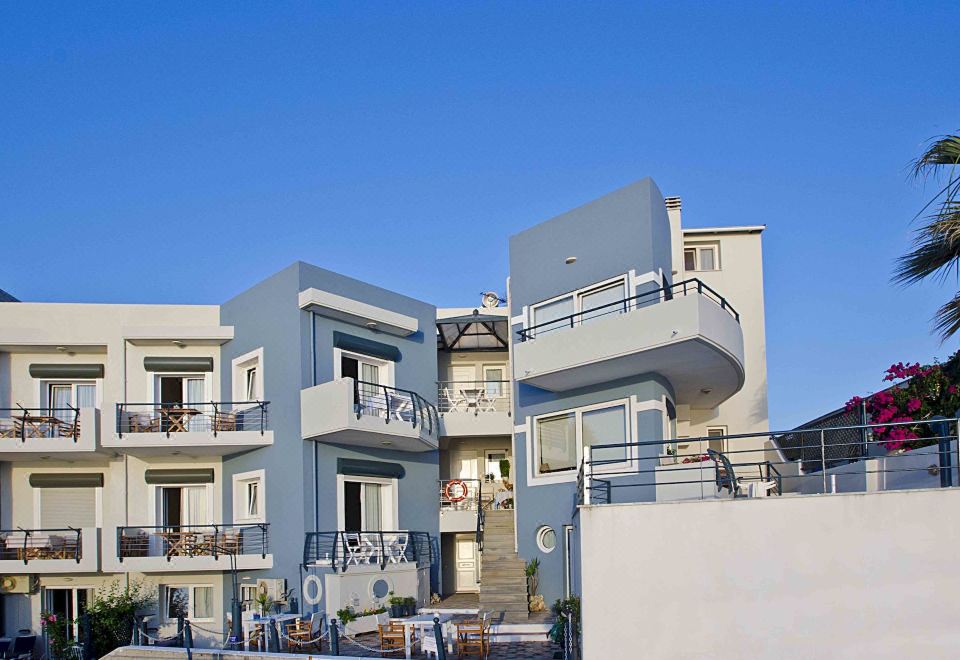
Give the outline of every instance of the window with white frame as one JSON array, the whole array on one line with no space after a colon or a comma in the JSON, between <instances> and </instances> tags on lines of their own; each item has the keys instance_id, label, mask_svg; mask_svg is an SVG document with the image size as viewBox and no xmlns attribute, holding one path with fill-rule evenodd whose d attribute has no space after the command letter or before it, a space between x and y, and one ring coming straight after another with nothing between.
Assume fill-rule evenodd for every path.
<instances>
[{"instance_id":1,"label":"window with white frame","mask_svg":"<svg viewBox=\"0 0 960 660\"><path fill-rule=\"evenodd\" d=\"M338 525L341 530L354 532L367 531L393 530L398 528L397 511L395 495L397 480L392 479L339 475L338 480Z\"/></svg>"},{"instance_id":2,"label":"window with white frame","mask_svg":"<svg viewBox=\"0 0 960 660\"><path fill-rule=\"evenodd\" d=\"M234 510L234 523L265 522L265 470L259 470L250 472L240 473L233 476Z\"/></svg>"},{"instance_id":3,"label":"window with white frame","mask_svg":"<svg viewBox=\"0 0 960 660\"><path fill-rule=\"evenodd\" d=\"M562 296L533 305L530 319L531 327L536 327L533 336L588 323L594 320L613 314L619 314L626 311L627 279L625 275L576 290Z\"/></svg>"},{"instance_id":4,"label":"window with white frame","mask_svg":"<svg viewBox=\"0 0 960 660\"><path fill-rule=\"evenodd\" d=\"M684 248L684 268L688 271L712 271L720 269L719 248L719 243L711 243L709 244L687 244Z\"/></svg>"},{"instance_id":5,"label":"window with white frame","mask_svg":"<svg viewBox=\"0 0 960 660\"><path fill-rule=\"evenodd\" d=\"M264 400L263 368L263 349L259 348L232 360L233 382L233 400L237 402L251 402Z\"/></svg>"},{"instance_id":6,"label":"window with white frame","mask_svg":"<svg viewBox=\"0 0 960 660\"><path fill-rule=\"evenodd\" d=\"M186 618L192 621L210 620L214 619L213 595L214 591L211 585L163 585L160 587L163 618L167 621L174 621L180 617Z\"/></svg>"},{"instance_id":7,"label":"window with white frame","mask_svg":"<svg viewBox=\"0 0 960 660\"><path fill-rule=\"evenodd\" d=\"M43 407L49 410L53 416L63 419L70 417L70 408L97 407L97 387L94 381L63 382L44 381L42 385L43 399Z\"/></svg>"},{"instance_id":8,"label":"window with white frame","mask_svg":"<svg viewBox=\"0 0 960 660\"><path fill-rule=\"evenodd\" d=\"M535 418L535 448L537 459L537 476L561 472L570 472L576 470L582 457L582 447L593 446L592 454L597 468L621 462L628 458L627 443L630 436L629 426L628 401L601 404Z\"/></svg>"},{"instance_id":9,"label":"window with white frame","mask_svg":"<svg viewBox=\"0 0 960 660\"><path fill-rule=\"evenodd\" d=\"M726 450L725 436L727 435L727 426L717 426L715 427L707 427L706 432L707 437L711 439L708 440L708 447L713 450L722 453Z\"/></svg>"}]
</instances>

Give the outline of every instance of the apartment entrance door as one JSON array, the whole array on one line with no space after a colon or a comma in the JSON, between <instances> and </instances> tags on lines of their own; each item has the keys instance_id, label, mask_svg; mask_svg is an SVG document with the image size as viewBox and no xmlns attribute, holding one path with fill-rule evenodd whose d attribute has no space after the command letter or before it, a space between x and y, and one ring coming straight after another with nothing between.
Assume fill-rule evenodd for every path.
<instances>
[{"instance_id":1,"label":"apartment entrance door","mask_svg":"<svg viewBox=\"0 0 960 660\"><path fill-rule=\"evenodd\" d=\"M455 580L457 592L479 592L478 575L478 557L475 534L456 534L455 544L456 574Z\"/></svg>"},{"instance_id":2,"label":"apartment entrance door","mask_svg":"<svg viewBox=\"0 0 960 660\"><path fill-rule=\"evenodd\" d=\"M478 454L476 451L464 450L456 450L451 453L451 469L450 471L451 479L479 479Z\"/></svg>"},{"instance_id":3,"label":"apartment entrance door","mask_svg":"<svg viewBox=\"0 0 960 660\"><path fill-rule=\"evenodd\" d=\"M66 630L68 639L72 641L80 641L80 633L79 618L85 612L92 595L92 589L86 588L49 588L45 589L46 611L57 615L58 620L69 621Z\"/></svg>"}]
</instances>

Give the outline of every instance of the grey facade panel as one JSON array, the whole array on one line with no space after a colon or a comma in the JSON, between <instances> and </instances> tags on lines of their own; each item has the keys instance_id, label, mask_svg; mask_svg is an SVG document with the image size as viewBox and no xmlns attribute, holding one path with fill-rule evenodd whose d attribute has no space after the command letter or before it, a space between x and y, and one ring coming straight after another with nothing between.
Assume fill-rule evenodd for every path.
<instances>
[{"instance_id":1,"label":"grey facade panel","mask_svg":"<svg viewBox=\"0 0 960 660\"><path fill-rule=\"evenodd\" d=\"M152 357L148 356L144 358L144 370L152 372L213 372L213 357Z\"/></svg>"},{"instance_id":2,"label":"grey facade panel","mask_svg":"<svg viewBox=\"0 0 960 660\"><path fill-rule=\"evenodd\" d=\"M364 338L338 331L333 331L333 346L341 349L360 353L396 362L400 362L402 357L400 350L395 346L370 339Z\"/></svg>"},{"instance_id":3,"label":"grey facade panel","mask_svg":"<svg viewBox=\"0 0 960 660\"><path fill-rule=\"evenodd\" d=\"M147 469L145 472L145 481L149 484L191 484L214 483L214 470L211 468L175 468L173 469Z\"/></svg>"},{"instance_id":4,"label":"grey facade panel","mask_svg":"<svg viewBox=\"0 0 960 660\"><path fill-rule=\"evenodd\" d=\"M405 475L405 470L402 464L396 463L337 457L337 472L342 475L365 476L402 479Z\"/></svg>"},{"instance_id":5,"label":"grey facade panel","mask_svg":"<svg viewBox=\"0 0 960 660\"><path fill-rule=\"evenodd\" d=\"M104 364L42 364L30 364L28 369L30 376L34 378L53 379L98 379L104 377Z\"/></svg>"},{"instance_id":6,"label":"grey facade panel","mask_svg":"<svg viewBox=\"0 0 960 660\"><path fill-rule=\"evenodd\" d=\"M104 483L104 477L103 473L34 473L29 475L29 485L35 488L80 488L103 487Z\"/></svg>"}]
</instances>

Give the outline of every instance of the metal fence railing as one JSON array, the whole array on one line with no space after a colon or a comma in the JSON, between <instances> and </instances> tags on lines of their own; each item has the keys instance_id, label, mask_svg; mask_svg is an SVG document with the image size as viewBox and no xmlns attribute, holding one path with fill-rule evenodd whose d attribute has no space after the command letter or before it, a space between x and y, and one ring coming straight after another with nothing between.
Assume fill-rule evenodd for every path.
<instances>
[{"instance_id":1,"label":"metal fence railing","mask_svg":"<svg viewBox=\"0 0 960 660\"><path fill-rule=\"evenodd\" d=\"M482 482L478 479L453 479L449 480L438 480L441 510L477 510L480 505L482 494Z\"/></svg>"},{"instance_id":2,"label":"metal fence railing","mask_svg":"<svg viewBox=\"0 0 960 660\"><path fill-rule=\"evenodd\" d=\"M79 437L80 431L80 410L74 407L60 408L19 408L0 409L0 438L18 438L24 442L29 438L72 438L76 441Z\"/></svg>"},{"instance_id":3,"label":"metal fence railing","mask_svg":"<svg viewBox=\"0 0 960 660\"><path fill-rule=\"evenodd\" d=\"M510 381L438 381L438 409L440 413L457 412L480 414L494 412L511 412Z\"/></svg>"},{"instance_id":4,"label":"metal fence railing","mask_svg":"<svg viewBox=\"0 0 960 660\"><path fill-rule=\"evenodd\" d=\"M739 323L740 315L725 298L699 279L693 278L641 293L635 296L553 319L517 331L519 341L524 342L555 331L573 328L599 318L611 315L623 314L659 303L668 301L678 296L698 295L717 304L720 308L727 312Z\"/></svg>"},{"instance_id":5,"label":"metal fence railing","mask_svg":"<svg viewBox=\"0 0 960 660\"><path fill-rule=\"evenodd\" d=\"M269 523L251 523L247 524L178 525L170 526L126 526L117 528L118 559L141 557L166 557L168 561L176 557L218 557L224 555L260 555L264 557L269 551Z\"/></svg>"},{"instance_id":6,"label":"metal fence railing","mask_svg":"<svg viewBox=\"0 0 960 660\"><path fill-rule=\"evenodd\" d=\"M186 432L211 432L216 436L219 432L240 431L253 431L263 433L267 430L269 401L247 401L243 402L150 403L118 403L116 407L116 429L118 434L160 432L168 434Z\"/></svg>"},{"instance_id":7,"label":"metal fence railing","mask_svg":"<svg viewBox=\"0 0 960 660\"><path fill-rule=\"evenodd\" d=\"M364 381L354 381L354 409L358 419L364 415L381 417L388 423L392 421L405 422L425 430L432 435L439 431L439 415L434 405L415 392Z\"/></svg>"},{"instance_id":8,"label":"metal fence railing","mask_svg":"<svg viewBox=\"0 0 960 660\"><path fill-rule=\"evenodd\" d=\"M79 562L82 557L82 530L78 528L44 529L27 529L19 528L15 530L0 530L0 559L22 561L25 565L32 561L38 561L58 559L71 559Z\"/></svg>"},{"instance_id":9,"label":"metal fence railing","mask_svg":"<svg viewBox=\"0 0 960 660\"><path fill-rule=\"evenodd\" d=\"M602 444L586 446L576 474L577 504L603 504L628 501L659 501L796 494L830 493L959 486L958 418L934 418L921 421L822 427L780 432L751 433L620 444Z\"/></svg>"},{"instance_id":10,"label":"metal fence railing","mask_svg":"<svg viewBox=\"0 0 960 660\"><path fill-rule=\"evenodd\" d=\"M378 565L383 569L390 564L414 564L420 568L432 566L433 562L433 548L429 532L401 531L335 531L307 533L304 546L303 563L308 566L328 566L335 572L346 572L352 566L363 566Z\"/></svg>"}]
</instances>

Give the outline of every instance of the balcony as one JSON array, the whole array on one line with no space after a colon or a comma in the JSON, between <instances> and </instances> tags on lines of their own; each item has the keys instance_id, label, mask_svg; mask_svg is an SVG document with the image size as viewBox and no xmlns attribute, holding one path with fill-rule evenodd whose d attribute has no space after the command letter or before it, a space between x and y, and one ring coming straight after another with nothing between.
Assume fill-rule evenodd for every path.
<instances>
[{"instance_id":1,"label":"balcony","mask_svg":"<svg viewBox=\"0 0 960 660\"><path fill-rule=\"evenodd\" d=\"M95 408L70 408L54 409L0 409L0 461L34 460L50 457L71 460L103 458L97 454L99 430L99 410Z\"/></svg>"},{"instance_id":2,"label":"balcony","mask_svg":"<svg viewBox=\"0 0 960 660\"><path fill-rule=\"evenodd\" d=\"M243 570L273 568L273 559L269 551L269 526L266 522L234 525L195 525L140 527L118 527L116 535L116 565L109 568L115 570L149 572L187 571L204 571Z\"/></svg>"},{"instance_id":3,"label":"balcony","mask_svg":"<svg viewBox=\"0 0 960 660\"><path fill-rule=\"evenodd\" d=\"M513 428L511 410L510 381L440 381L438 385L438 406L441 422L441 436L476 436L511 435Z\"/></svg>"},{"instance_id":4,"label":"balcony","mask_svg":"<svg viewBox=\"0 0 960 660\"><path fill-rule=\"evenodd\" d=\"M376 447L402 451L419 452L437 450L440 424L437 408L415 392L347 378L343 378L301 390L301 430L303 439L352 446Z\"/></svg>"},{"instance_id":5,"label":"balcony","mask_svg":"<svg viewBox=\"0 0 960 660\"><path fill-rule=\"evenodd\" d=\"M561 392L647 373L660 373L672 383L679 404L700 408L714 407L737 392L744 383L743 337L739 314L728 301L699 280L687 280L630 298L548 321L519 331L513 357L515 378L519 381L548 391Z\"/></svg>"},{"instance_id":6,"label":"balcony","mask_svg":"<svg viewBox=\"0 0 960 660\"><path fill-rule=\"evenodd\" d=\"M439 480L440 514L440 532L473 532L478 530L478 512L483 503L482 498L483 485L479 479Z\"/></svg>"},{"instance_id":7,"label":"balcony","mask_svg":"<svg viewBox=\"0 0 960 660\"><path fill-rule=\"evenodd\" d=\"M134 403L117 403L115 434L103 439L103 447L139 457L168 456L177 452L191 456L224 456L273 444L273 431L268 429L268 402L250 401L246 402L165 403L138 404Z\"/></svg>"},{"instance_id":8,"label":"balcony","mask_svg":"<svg viewBox=\"0 0 960 660\"><path fill-rule=\"evenodd\" d=\"M26 573L35 574L91 573L99 571L99 532L98 528L22 529L12 530L0 530L0 572L7 574Z\"/></svg>"}]
</instances>

